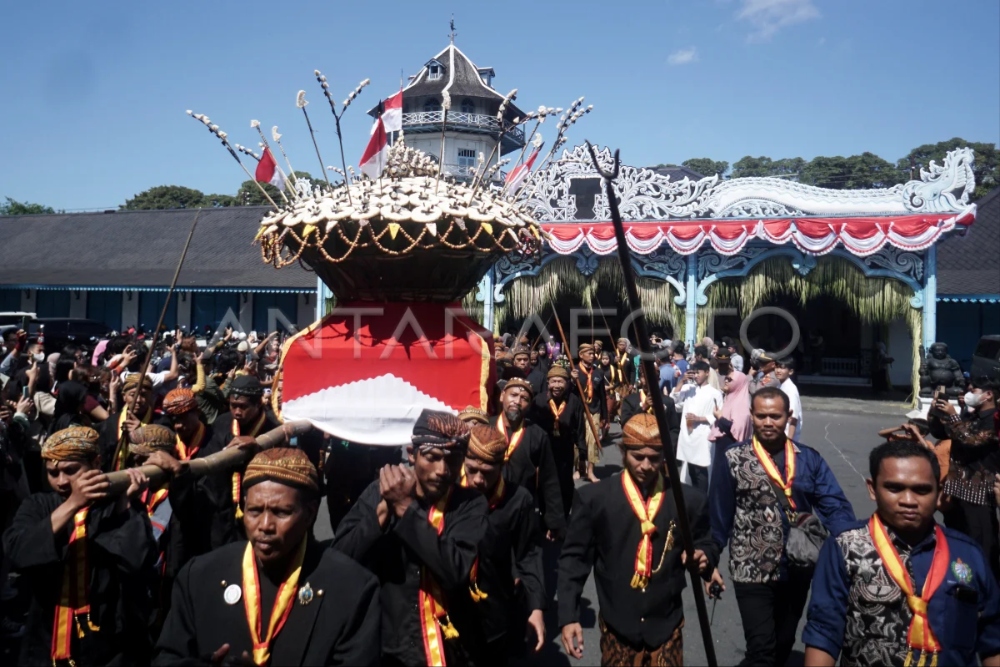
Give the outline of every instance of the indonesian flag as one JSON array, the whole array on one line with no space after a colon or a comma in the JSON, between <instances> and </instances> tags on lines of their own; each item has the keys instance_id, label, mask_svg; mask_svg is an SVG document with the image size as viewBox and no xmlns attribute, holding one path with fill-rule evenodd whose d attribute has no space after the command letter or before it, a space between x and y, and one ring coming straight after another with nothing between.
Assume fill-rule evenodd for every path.
<instances>
[{"instance_id":1,"label":"indonesian flag","mask_svg":"<svg viewBox=\"0 0 1000 667\"><path fill-rule=\"evenodd\" d=\"M263 183L269 183L276 187L282 191L285 189L285 178L283 173L277 165L269 149L265 148L256 168L255 175L255 181Z\"/></svg>"},{"instance_id":2,"label":"indonesian flag","mask_svg":"<svg viewBox=\"0 0 1000 667\"><path fill-rule=\"evenodd\" d=\"M397 132L402 131L402 118L403 100L402 90L384 101L382 119L386 133Z\"/></svg>"},{"instance_id":3,"label":"indonesian flag","mask_svg":"<svg viewBox=\"0 0 1000 667\"><path fill-rule=\"evenodd\" d=\"M375 121L375 126L368 144L360 160L360 169L363 174L367 175L372 179L378 178L386 166L387 154L388 150L386 130L382 115Z\"/></svg>"},{"instance_id":4,"label":"indonesian flag","mask_svg":"<svg viewBox=\"0 0 1000 667\"><path fill-rule=\"evenodd\" d=\"M508 193L515 193L522 184L529 174L534 163L539 153L540 148L534 151L526 161L516 167L508 173L505 183L506 188Z\"/></svg>"}]
</instances>

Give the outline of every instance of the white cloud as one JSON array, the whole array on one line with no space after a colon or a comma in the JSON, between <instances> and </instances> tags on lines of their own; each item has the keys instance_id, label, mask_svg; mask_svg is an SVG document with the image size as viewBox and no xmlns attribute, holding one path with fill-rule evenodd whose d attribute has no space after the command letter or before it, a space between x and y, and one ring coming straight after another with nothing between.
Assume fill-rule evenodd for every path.
<instances>
[{"instance_id":1,"label":"white cloud","mask_svg":"<svg viewBox=\"0 0 1000 667\"><path fill-rule=\"evenodd\" d=\"M691 47L689 48L679 50L669 55L667 61L671 65L683 65L698 61L697 51L696 47Z\"/></svg>"},{"instance_id":2,"label":"white cloud","mask_svg":"<svg viewBox=\"0 0 1000 667\"><path fill-rule=\"evenodd\" d=\"M819 18L820 13L811 0L741 0L742 6L737 15L737 19L749 23L754 29L748 36L749 41L766 41L772 38L777 32L786 27L807 21Z\"/></svg>"}]
</instances>

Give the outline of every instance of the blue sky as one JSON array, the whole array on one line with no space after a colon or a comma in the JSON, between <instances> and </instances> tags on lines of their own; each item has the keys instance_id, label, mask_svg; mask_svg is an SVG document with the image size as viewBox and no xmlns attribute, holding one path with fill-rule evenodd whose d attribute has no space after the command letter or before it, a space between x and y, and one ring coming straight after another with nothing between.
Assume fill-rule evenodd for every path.
<instances>
[{"instance_id":1,"label":"blue sky","mask_svg":"<svg viewBox=\"0 0 1000 667\"><path fill-rule=\"evenodd\" d=\"M368 134L366 107L397 89L401 69L410 75L447 44L448 20L455 13L459 45L478 65L495 67L497 89L518 88L520 107L563 106L582 94L596 109L570 132L571 145L584 140L620 148L626 164L646 165L703 156L733 162L746 154L782 157L855 154L868 150L894 161L918 145L960 136L972 141L1000 142L1000 4L995 0L666 0L655 2L370 2L280 3L245 0L228 3L61 2L15 3L5 9L5 38L0 44L0 120L5 131L0 172L0 195L71 210L115 207L143 189L162 184L184 185L208 192L234 193L246 176L201 125L184 115L187 108L207 114L238 143L257 145L249 120L279 125L295 168L318 174L318 165L294 99L305 88L326 164L340 164L333 122L311 72L318 68L327 75L338 99L368 76L373 82L344 119L346 159L356 164Z\"/></svg>"}]
</instances>

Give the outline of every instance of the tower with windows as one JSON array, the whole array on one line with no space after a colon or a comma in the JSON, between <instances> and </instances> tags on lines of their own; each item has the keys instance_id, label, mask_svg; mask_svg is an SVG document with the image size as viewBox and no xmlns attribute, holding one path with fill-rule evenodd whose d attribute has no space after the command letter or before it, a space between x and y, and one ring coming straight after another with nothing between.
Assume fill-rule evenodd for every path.
<instances>
[{"instance_id":1,"label":"tower with windows","mask_svg":"<svg viewBox=\"0 0 1000 667\"><path fill-rule=\"evenodd\" d=\"M451 42L446 48L425 63L419 72L411 76L403 92L403 111L402 124L407 144L443 162L443 172L459 180L469 180L477 168L480 153L487 159L493 152L492 164L507 154L525 147L525 137L522 129L513 125L512 120L525 114L512 104L508 105L502 123L496 117L504 95L493 88L494 68L479 67ZM450 96L451 106L448 115L442 154L441 134L444 117L442 106L445 91ZM493 178L502 178L504 174L500 171ZM376 116L377 110L372 108L369 115Z\"/></svg>"}]
</instances>

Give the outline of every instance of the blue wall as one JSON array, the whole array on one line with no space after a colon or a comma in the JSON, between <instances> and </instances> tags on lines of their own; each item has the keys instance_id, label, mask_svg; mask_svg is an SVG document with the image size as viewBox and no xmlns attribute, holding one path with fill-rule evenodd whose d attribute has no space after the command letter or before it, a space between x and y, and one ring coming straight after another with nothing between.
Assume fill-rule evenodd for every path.
<instances>
[{"instance_id":1,"label":"blue wall","mask_svg":"<svg viewBox=\"0 0 1000 667\"><path fill-rule=\"evenodd\" d=\"M108 326L111 330L120 331L122 320L122 293L118 291L88 291L87 296L87 308L86 312L87 318L101 322Z\"/></svg>"},{"instance_id":2,"label":"blue wall","mask_svg":"<svg viewBox=\"0 0 1000 667\"><path fill-rule=\"evenodd\" d=\"M37 317L41 318L52 317L68 317L70 310L70 290L36 290L36 309Z\"/></svg>"},{"instance_id":3,"label":"blue wall","mask_svg":"<svg viewBox=\"0 0 1000 667\"><path fill-rule=\"evenodd\" d=\"M139 292L138 324L148 331L153 331L158 323L168 292ZM177 299L180 295L174 294L171 298L163 323L167 330L173 330L177 324Z\"/></svg>"},{"instance_id":4,"label":"blue wall","mask_svg":"<svg viewBox=\"0 0 1000 667\"><path fill-rule=\"evenodd\" d=\"M980 337L984 335L1000 334L1000 303L985 304L981 303L937 302L937 340L949 344L949 354L961 364L963 371L970 372L972 355Z\"/></svg>"},{"instance_id":5,"label":"blue wall","mask_svg":"<svg viewBox=\"0 0 1000 667\"><path fill-rule=\"evenodd\" d=\"M272 327L269 327L269 309L277 309L294 326L297 321L298 295L292 294L259 293L254 295L253 304L253 330L257 331L261 337L275 328L281 328L281 322L276 319Z\"/></svg>"},{"instance_id":6,"label":"blue wall","mask_svg":"<svg viewBox=\"0 0 1000 667\"><path fill-rule=\"evenodd\" d=\"M21 290L17 289L0 289L0 312L17 312L21 311Z\"/></svg>"},{"instance_id":7,"label":"blue wall","mask_svg":"<svg viewBox=\"0 0 1000 667\"><path fill-rule=\"evenodd\" d=\"M192 306L191 321L192 325L202 329L208 324L214 330L226 315L228 310L232 310L230 317L235 318L238 322L240 306L240 295L236 293L211 293L199 292L192 295Z\"/></svg>"}]
</instances>

